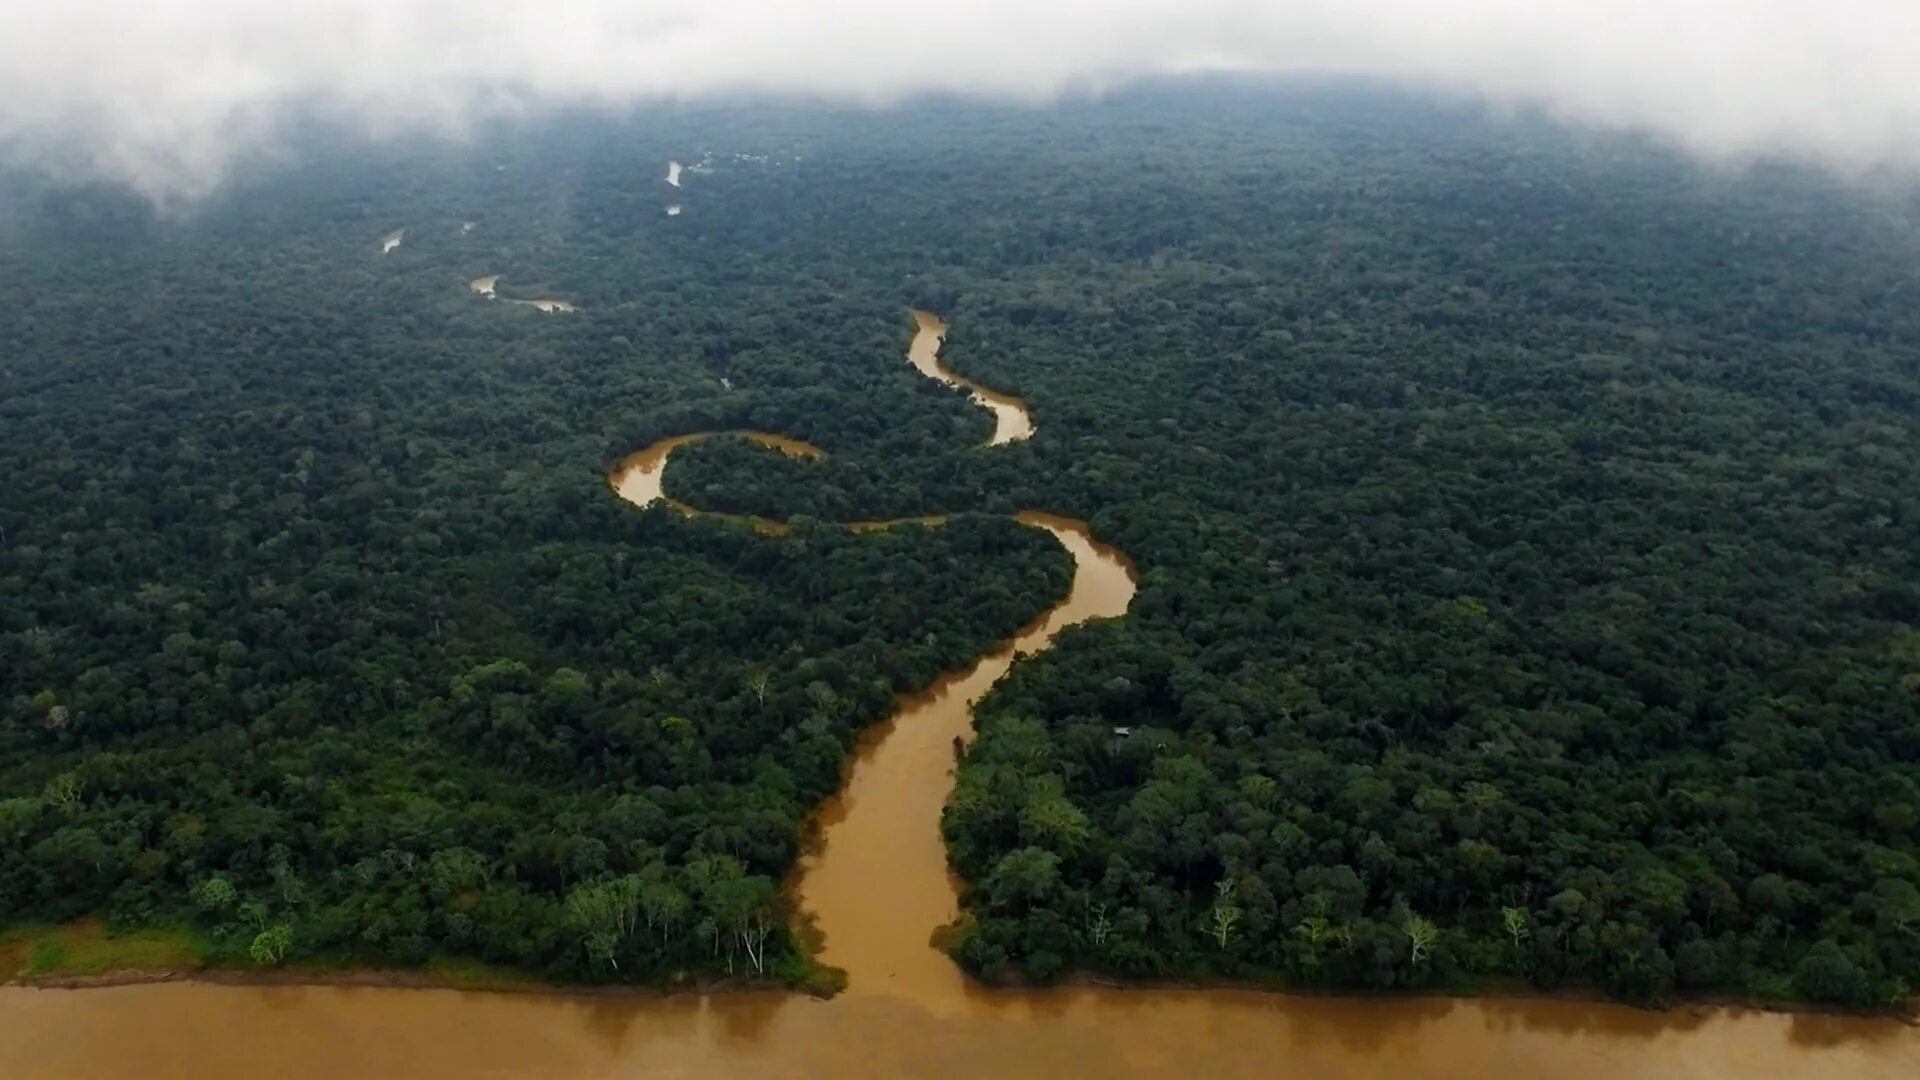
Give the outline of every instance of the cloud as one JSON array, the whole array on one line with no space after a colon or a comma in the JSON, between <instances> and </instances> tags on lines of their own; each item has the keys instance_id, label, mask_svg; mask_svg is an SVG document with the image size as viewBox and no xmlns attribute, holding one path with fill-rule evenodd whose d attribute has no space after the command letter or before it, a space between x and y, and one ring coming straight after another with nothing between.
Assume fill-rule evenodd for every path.
<instances>
[{"instance_id":1,"label":"cloud","mask_svg":"<svg viewBox=\"0 0 1920 1080\"><path fill-rule=\"evenodd\" d=\"M240 159L270 143L275 127L294 110L316 108L377 130L447 129L500 110L742 96L785 95L880 105L930 91L1030 102L1142 76L1201 71L1346 74L1381 77L1496 102L1540 106L1568 120L1647 131L1707 156L1792 155L1844 170L1920 168L1920 4L1912 0L973 0L921 5L891 0L16 0L0 6L0 157L121 178L156 196L191 196L217 183Z\"/></svg>"}]
</instances>

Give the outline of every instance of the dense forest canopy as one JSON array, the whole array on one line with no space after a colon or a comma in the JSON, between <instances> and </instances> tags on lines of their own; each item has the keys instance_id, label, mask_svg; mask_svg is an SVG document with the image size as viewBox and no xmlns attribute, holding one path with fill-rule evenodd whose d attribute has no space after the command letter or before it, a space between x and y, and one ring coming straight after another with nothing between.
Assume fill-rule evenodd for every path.
<instances>
[{"instance_id":1,"label":"dense forest canopy","mask_svg":"<svg viewBox=\"0 0 1920 1080\"><path fill-rule=\"evenodd\" d=\"M613 501L603 469L656 436L724 427L782 431L831 451L813 463L720 439L678 453L668 493L710 507L819 520L1040 507L1085 517L1143 571L1129 617L1076 631L984 701L945 826L969 888L954 955L987 978L1047 978L1068 970L1378 988L1577 983L1640 999L1714 991L1872 1006L1920 983L1920 202L1774 167L1709 171L1639 143L1419 105L1369 89L1197 84L1038 112L931 103L892 113L705 109L484 132L464 146L366 146L319 134L309 161L256 177L177 221L110 190L15 188L0 204L0 288L11 300L0 368L0 906L17 917L192 921L237 951L284 927L293 953L407 962L451 952L582 979L726 969L794 857L797 825L834 783L853 731L885 714L889 695L960 663L1065 590L1066 560L1041 536L984 515L941 529L856 537L806 522L782 540ZM949 319L948 364L1030 401L1039 434L981 455L989 419L901 362L911 304ZM465 283L497 273L503 297L565 297L581 310L558 317L479 299ZM597 912L628 903L646 914L641 932L605 931ZM664 186L665 160L702 165Z\"/></svg>"}]
</instances>

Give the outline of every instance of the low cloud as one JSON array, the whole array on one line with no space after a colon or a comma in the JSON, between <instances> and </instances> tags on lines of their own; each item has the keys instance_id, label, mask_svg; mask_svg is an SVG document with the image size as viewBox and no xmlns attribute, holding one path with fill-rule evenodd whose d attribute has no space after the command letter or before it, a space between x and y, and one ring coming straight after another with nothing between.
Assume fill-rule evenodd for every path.
<instances>
[{"instance_id":1,"label":"low cloud","mask_svg":"<svg viewBox=\"0 0 1920 1080\"><path fill-rule=\"evenodd\" d=\"M241 158L266 146L291 110L318 108L376 131L447 130L499 110L763 95L883 104L931 91L1028 102L1150 75L1203 71L1367 75L1497 102L1538 106L1571 121L1646 131L1705 156L1788 155L1849 171L1920 167L1920 2L1904 0L980 0L926 6L891 0L15 0L0 10L0 160L120 178L157 197L190 197L218 183Z\"/></svg>"}]
</instances>

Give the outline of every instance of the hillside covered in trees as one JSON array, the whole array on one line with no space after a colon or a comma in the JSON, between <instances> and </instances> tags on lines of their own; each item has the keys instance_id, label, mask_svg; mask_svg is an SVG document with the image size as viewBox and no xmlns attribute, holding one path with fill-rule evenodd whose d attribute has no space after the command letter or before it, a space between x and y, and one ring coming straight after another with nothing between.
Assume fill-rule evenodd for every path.
<instances>
[{"instance_id":1,"label":"hillside covered in trees","mask_svg":"<svg viewBox=\"0 0 1920 1080\"><path fill-rule=\"evenodd\" d=\"M316 146L308 166L255 177L177 221L104 189L16 190L0 203L0 289L12 299L0 383L0 905L18 917L196 925L239 951L284 926L290 953L413 963L444 952L584 979L740 968L754 933L790 961L772 889L793 861L798 822L833 787L853 732L885 714L889 695L958 665L1065 589L1065 558L1003 518L863 537L803 523L783 540L618 504L603 481L612 460L666 433L748 426L811 439L831 455L809 463L721 439L679 453L668 492L704 506L820 520L1037 506L1086 518L1143 572L1129 617L1073 631L987 698L944 827L969 891L953 954L986 979L1048 979L1070 971L1376 989L1577 984L1644 1001L1715 992L1873 1007L1908 996L1920 971L1920 202L1773 167L1715 171L1637 143L1423 107L1364 89L1166 86L1040 114L931 103L898 113L684 110L623 126L578 118L447 147ZM1030 401L1035 439L979 455L988 419L901 362L910 304L949 319L948 364ZM503 297L564 296L581 310L554 318L476 297L465 282L497 272ZM638 889L639 932L594 922ZM660 164L710 156L666 190Z\"/></svg>"}]
</instances>

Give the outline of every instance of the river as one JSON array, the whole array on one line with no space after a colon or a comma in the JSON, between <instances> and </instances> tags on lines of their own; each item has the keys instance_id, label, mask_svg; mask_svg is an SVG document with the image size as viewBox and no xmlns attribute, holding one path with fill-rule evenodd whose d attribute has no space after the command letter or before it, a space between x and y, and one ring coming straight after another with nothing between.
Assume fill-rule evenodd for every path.
<instances>
[{"instance_id":1,"label":"river","mask_svg":"<svg viewBox=\"0 0 1920 1080\"><path fill-rule=\"evenodd\" d=\"M1083 620L1123 615L1135 591L1130 565L1075 521L1035 511L1018 518L1061 542L1077 567L1069 595L1014 638L922 692L900 697L895 714L861 741L845 787L820 813L821 843L798 867L795 895L823 932L823 960L848 971L848 989L830 1002L771 992L661 998L479 993L444 990L169 983L69 991L0 987L0 1077L367 1077L554 1078L686 1076L825 1077L1039 1077L1110 1075L1337 1078L1787 1078L1910 1079L1920 1075L1920 1031L1890 1020L1704 1008L1655 1013L1617 1005L1562 1000L1317 998L1234 990L1071 988L1000 992L975 985L929 943L930 932L954 918L957 900L937 826L953 770L952 739L972 737L971 705L1008 671L1016 655L1045 649L1056 633ZM919 312L910 357L922 371L1018 411L1018 421L997 420L991 446L1026 437L1034 430L1023 403L953 377L936 355L945 324ZM620 462L609 479L620 497L642 507L663 499L660 482L673 450L710 433L666 438ZM800 458L819 457L820 448L768 432L728 432ZM750 518L763 531L779 532L781 522Z\"/></svg>"},{"instance_id":2,"label":"river","mask_svg":"<svg viewBox=\"0 0 1920 1080\"><path fill-rule=\"evenodd\" d=\"M1034 430L1031 414L1023 400L1004 393L987 388L955 374L940 360L939 351L947 330L946 324L935 314L917 310L912 313L917 327L909 349L909 360L922 374L951 386L968 391L975 403L989 410L995 419L995 430L986 445L994 446L1030 438Z\"/></svg>"}]
</instances>

